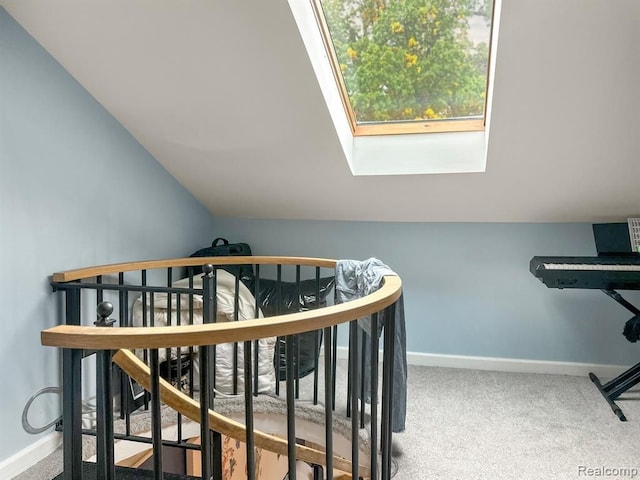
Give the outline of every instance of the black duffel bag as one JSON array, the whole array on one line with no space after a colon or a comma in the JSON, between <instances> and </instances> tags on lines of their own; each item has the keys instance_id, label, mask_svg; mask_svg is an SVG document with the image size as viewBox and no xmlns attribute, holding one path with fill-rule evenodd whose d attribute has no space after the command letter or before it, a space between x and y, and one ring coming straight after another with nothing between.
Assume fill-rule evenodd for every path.
<instances>
[{"instance_id":1,"label":"black duffel bag","mask_svg":"<svg viewBox=\"0 0 640 480\"><path fill-rule=\"evenodd\" d=\"M192 257L234 256L252 256L251 247L246 243L231 243L225 238L219 237L213 240L211 247L202 248L189 256ZM237 277L252 291L253 283L255 278L254 274L253 265L249 264L241 265L221 265L220 267ZM198 274L202 273L202 266L194 267L194 274Z\"/></svg>"}]
</instances>

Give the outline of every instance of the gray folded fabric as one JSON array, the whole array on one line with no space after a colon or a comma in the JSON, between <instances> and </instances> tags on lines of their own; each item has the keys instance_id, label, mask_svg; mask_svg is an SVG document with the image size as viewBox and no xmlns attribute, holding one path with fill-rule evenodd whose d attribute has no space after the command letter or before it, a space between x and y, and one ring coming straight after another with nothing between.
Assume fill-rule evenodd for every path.
<instances>
[{"instance_id":1,"label":"gray folded fabric","mask_svg":"<svg viewBox=\"0 0 640 480\"><path fill-rule=\"evenodd\" d=\"M364 261L346 259L337 261L335 272L336 282L336 303L342 303L366 296L380 288L384 275L397 275L389 267L376 258L370 258ZM394 342L393 377L393 387L392 432L402 432L405 428L407 397L407 372L406 333L403 296L401 295L395 305L393 338ZM366 355L364 366L359 365L359 370L364 377L366 397L365 401L370 402L371 381L370 376L370 355ZM358 326L364 331L365 345L369 352L371 351L371 317L358 318ZM378 315L378 323L376 335L380 336L387 321L388 309ZM357 359L360 364L362 359Z\"/></svg>"}]
</instances>

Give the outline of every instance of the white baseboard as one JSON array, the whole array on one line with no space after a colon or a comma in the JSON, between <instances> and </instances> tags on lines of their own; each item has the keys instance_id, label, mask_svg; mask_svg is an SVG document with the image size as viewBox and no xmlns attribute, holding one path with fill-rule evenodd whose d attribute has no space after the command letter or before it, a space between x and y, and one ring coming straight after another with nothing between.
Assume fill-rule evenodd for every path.
<instances>
[{"instance_id":1,"label":"white baseboard","mask_svg":"<svg viewBox=\"0 0 640 480\"><path fill-rule=\"evenodd\" d=\"M629 366L552 361L521 359L456 355L434 354L415 352L407 352L407 361L409 365L436 367L499 371L499 372L520 373L551 374L559 375L586 376L591 372L602 378L613 378L623 372ZM339 359L348 359L348 347L338 347L337 354Z\"/></svg>"},{"instance_id":2,"label":"white baseboard","mask_svg":"<svg viewBox=\"0 0 640 480\"><path fill-rule=\"evenodd\" d=\"M552 374L559 375L586 376L591 372L604 378L614 377L626 370L627 366L582 363L523 359L484 357L420 353L416 352L407 352L407 362L412 365L483 370L518 373Z\"/></svg>"},{"instance_id":3,"label":"white baseboard","mask_svg":"<svg viewBox=\"0 0 640 480\"><path fill-rule=\"evenodd\" d=\"M7 479L11 479L24 471L55 451L59 447L62 442L62 434L59 432L53 432L36 441L31 445L18 452L4 461L0 462L0 478Z\"/></svg>"}]
</instances>

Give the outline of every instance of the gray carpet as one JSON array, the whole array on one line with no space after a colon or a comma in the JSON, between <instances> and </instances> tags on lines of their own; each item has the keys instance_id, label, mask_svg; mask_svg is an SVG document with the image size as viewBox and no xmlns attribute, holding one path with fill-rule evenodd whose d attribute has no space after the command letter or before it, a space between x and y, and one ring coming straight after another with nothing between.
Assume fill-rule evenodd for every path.
<instances>
[{"instance_id":1,"label":"gray carpet","mask_svg":"<svg viewBox=\"0 0 640 480\"><path fill-rule=\"evenodd\" d=\"M640 394L628 391L618 403L628 417L628 422L620 422L587 377L500 373L496 372L410 366L407 430L394 436L396 480L434 479L451 480L579 479L586 478L614 479L640 477L640 462L635 457L640 441ZM57 451L19 476L15 480L50 480L61 471L61 452ZM313 377L307 376L301 383L301 398L310 398L310 383ZM344 399L343 395L338 401L338 410L343 411ZM86 453L93 450L89 439Z\"/></svg>"},{"instance_id":2,"label":"gray carpet","mask_svg":"<svg viewBox=\"0 0 640 480\"><path fill-rule=\"evenodd\" d=\"M640 440L640 405L637 394L630 393L619 404L627 416L629 422L620 422L588 378L550 375L515 374L449 369L410 367L410 378L408 427L405 433L398 435L404 454L399 460L398 479L434 479L453 480L574 479L597 476L598 469L640 469L636 455ZM597 478L625 478L618 472L610 471L613 475L600 474Z\"/></svg>"}]
</instances>

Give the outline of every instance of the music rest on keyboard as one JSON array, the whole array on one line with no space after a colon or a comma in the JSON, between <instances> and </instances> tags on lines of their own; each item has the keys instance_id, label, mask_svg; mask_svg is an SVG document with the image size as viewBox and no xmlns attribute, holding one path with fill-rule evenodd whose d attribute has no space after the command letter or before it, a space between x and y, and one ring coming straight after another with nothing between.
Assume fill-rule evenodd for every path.
<instances>
[{"instance_id":1,"label":"music rest on keyboard","mask_svg":"<svg viewBox=\"0 0 640 480\"><path fill-rule=\"evenodd\" d=\"M617 289L626 290L640 290L640 255L635 254L616 257L612 256L586 257L550 257L534 256L530 262L530 272L550 288L575 288L613 290Z\"/></svg>"}]
</instances>

